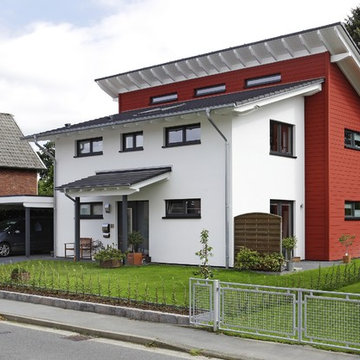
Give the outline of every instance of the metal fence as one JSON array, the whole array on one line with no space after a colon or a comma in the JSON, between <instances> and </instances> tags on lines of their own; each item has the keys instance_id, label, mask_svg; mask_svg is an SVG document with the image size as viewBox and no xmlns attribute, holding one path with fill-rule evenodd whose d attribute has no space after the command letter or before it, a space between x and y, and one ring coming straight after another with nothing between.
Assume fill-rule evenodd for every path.
<instances>
[{"instance_id":1,"label":"metal fence","mask_svg":"<svg viewBox=\"0 0 360 360\"><path fill-rule=\"evenodd\" d=\"M190 323L203 326L210 326L216 331L217 329L305 343L330 346L344 349L360 350L360 294L329 292L316 290L263 286L223 282L212 280L195 279L190 278Z\"/></svg>"}]
</instances>

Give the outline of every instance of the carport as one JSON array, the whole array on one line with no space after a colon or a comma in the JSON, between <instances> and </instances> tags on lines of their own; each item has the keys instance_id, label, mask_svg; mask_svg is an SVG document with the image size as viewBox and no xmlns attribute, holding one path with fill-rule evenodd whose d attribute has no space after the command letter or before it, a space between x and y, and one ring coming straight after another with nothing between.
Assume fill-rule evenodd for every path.
<instances>
[{"instance_id":1,"label":"carport","mask_svg":"<svg viewBox=\"0 0 360 360\"><path fill-rule=\"evenodd\" d=\"M30 258L30 250L31 238L30 225L33 213L34 215L36 211L45 210L47 209L51 214L54 206L53 197L40 196L28 195L12 195L10 196L0 196L0 221L6 218L4 217L15 216L15 214L22 217L24 212L25 222L25 256ZM53 240L55 239L53 236Z\"/></svg>"}]
</instances>

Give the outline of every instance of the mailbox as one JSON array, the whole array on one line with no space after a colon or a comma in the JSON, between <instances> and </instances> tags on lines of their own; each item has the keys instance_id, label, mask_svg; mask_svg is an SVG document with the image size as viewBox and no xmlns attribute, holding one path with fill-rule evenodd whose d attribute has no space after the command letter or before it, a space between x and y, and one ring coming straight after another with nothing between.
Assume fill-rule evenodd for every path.
<instances>
[{"instance_id":1,"label":"mailbox","mask_svg":"<svg viewBox=\"0 0 360 360\"><path fill-rule=\"evenodd\" d=\"M109 223L106 223L102 224L102 233L104 238L109 238L110 236L110 225Z\"/></svg>"}]
</instances>

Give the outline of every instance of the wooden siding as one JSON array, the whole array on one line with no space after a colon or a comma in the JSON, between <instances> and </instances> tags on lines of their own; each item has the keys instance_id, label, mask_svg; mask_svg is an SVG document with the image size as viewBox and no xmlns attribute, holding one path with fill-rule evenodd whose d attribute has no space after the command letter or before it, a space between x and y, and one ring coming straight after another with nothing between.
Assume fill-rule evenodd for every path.
<instances>
[{"instance_id":1,"label":"wooden siding","mask_svg":"<svg viewBox=\"0 0 360 360\"><path fill-rule=\"evenodd\" d=\"M281 252L281 224L282 218L276 215L264 213L250 213L237 216L234 219L234 257L240 249L240 247L244 247L264 253Z\"/></svg>"},{"instance_id":2,"label":"wooden siding","mask_svg":"<svg viewBox=\"0 0 360 360\"><path fill-rule=\"evenodd\" d=\"M324 68L324 59L328 59L328 53L321 53L321 54L290 60L233 71L221 74L213 75L179 82L126 93L119 95L119 112L148 107L150 106L150 97L178 92L178 102L194 99L194 90L197 88L226 83L226 93L235 92L245 90L245 79L259 77L277 73L281 73L282 79L281 83L286 83L321 77L325 75Z\"/></svg>"}]
</instances>

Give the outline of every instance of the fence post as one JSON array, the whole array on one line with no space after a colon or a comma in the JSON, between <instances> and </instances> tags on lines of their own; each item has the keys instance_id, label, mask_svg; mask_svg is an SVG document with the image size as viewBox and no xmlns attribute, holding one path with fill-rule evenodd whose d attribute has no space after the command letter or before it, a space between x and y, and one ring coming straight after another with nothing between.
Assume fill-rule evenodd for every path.
<instances>
[{"instance_id":1,"label":"fence post","mask_svg":"<svg viewBox=\"0 0 360 360\"><path fill-rule=\"evenodd\" d=\"M301 342L302 342L302 338L303 322L302 315L303 311L302 310L303 305L302 296L302 290L300 289L298 289L298 341Z\"/></svg>"},{"instance_id":2,"label":"fence post","mask_svg":"<svg viewBox=\"0 0 360 360\"><path fill-rule=\"evenodd\" d=\"M220 291L219 280L214 280L213 283L213 327L213 331L217 331L219 327L219 314L220 312L219 305Z\"/></svg>"}]
</instances>

